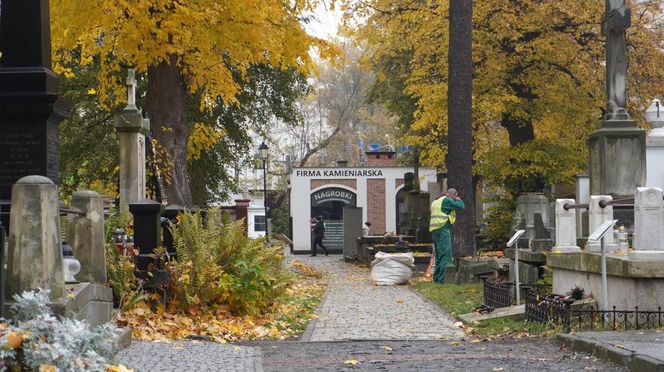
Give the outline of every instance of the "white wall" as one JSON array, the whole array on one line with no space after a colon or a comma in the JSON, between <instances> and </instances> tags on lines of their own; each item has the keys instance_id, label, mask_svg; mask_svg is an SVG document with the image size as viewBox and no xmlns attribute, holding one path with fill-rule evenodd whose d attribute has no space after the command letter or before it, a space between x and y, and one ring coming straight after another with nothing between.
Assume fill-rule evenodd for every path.
<instances>
[{"instance_id":1,"label":"white wall","mask_svg":"<svg viewBox=\"0 0 664 372\"><path fill-rule=\"evenodd\" d=\"M293 237L294 251L310 251L310 235L309 222L311 215L310 195L315 190L311 190L311 179L318 179L332 180L339 179L356 179L357 189L355 190L347 186L331 183L318 188L337 187L356 192L357 207L363 208L363 219L367 220L367 179L385 179L385 202L386 214L385 226L388 231L396 231L396 180L404 177L404 173L414 171L412 167L359 167L357 168L294 168L290 175L291 199L290 213L293 219ZM427 192L428 182L436 182L436 168L420 168L419 171L421 188ZM355 171L366 170L371 171L369 176L335 176L332 172L346 170ZM307 175L302 173L297 171L306 171Z\"/></svg>"}]
</instances>

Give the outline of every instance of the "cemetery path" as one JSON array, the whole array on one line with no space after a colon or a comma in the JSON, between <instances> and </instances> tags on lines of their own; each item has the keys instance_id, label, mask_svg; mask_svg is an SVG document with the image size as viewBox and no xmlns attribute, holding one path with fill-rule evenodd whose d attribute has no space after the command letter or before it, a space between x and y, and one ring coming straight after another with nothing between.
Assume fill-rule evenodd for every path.
<instances>
[{"instance_id":1,"label":"cemetery path","mask_svg":"<svg viewBox=\"0 0 664 372\"><path fill-rule=\"evenodd\" d=\"M436 306L419 296L408 286L376 286L370 279L370 271L365 268L343 262L339 256L319 256L315 257L303 256L290 256L293 258L324 271L328 284L324 298L318 310L318 318L312 322L300 341L376 340L450 340L464 337L463 331L454 325L455 321Z\"/></svg>"}]
</instances>

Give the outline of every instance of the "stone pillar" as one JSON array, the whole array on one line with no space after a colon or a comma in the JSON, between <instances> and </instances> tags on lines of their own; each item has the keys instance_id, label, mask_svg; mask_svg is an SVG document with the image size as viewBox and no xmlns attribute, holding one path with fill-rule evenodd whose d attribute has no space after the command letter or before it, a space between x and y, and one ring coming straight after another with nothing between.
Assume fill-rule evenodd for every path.
<instances>
[{"instance_id":1,"label":"stone pillar","mask_svg":"<svg viewBox=\"0 0 664 372\"><path fill-rule=\"evenodd\" d=\"M554 249L562 253L571 252L576 252L580 251L576 241L577 236L576 223L576 214L575 209L564 210L564 204L575 204L575 199L557 199L555 205L555 222L556 226L555 235L555 244Z\"/></svg>"},{"instance_id":2,"label":"stone pillar","mask_svg":"<svg viewBox=\"0 0 664 372\"><path fill-rule=\"evenodd\" d=\"M73 194L70 205L83 211L86 215L69 215L69 220L67 228L67 240L71 245L74 251L74 256L78 259L81 264L81 269L77 276L81 282L102 283L106 283L107 279L105 252L104 213L102 200L100 196L97 192L87 190L85 191L79 191Z\"/></svg>"},{"instance_id":3,"label":"stone pillar","mask_svg":"<svg viewBox=\"0 0 664 372\"><path fill-rule=\"evenodd\" d=\"M631 196L635 188L645 185L646 179L646 164L645 131L636 127L635 121L627 120L619 126L609 127L606 120L604 127L592 133L589 138L590 156L590 186L591 194L600 194L616 196Z\"/></svg>"},{"instance_id":4,"label":"stone pillar","mask_svg":"<svg viewBox=\"0 0 664 372\"><path fill-rule=\"evenodd\" d=\"M137 268L140 270L146 270L149 264L154 261L153 251L161 245L161 217L164 207L161 203L151 200L144 199L144 200L129 204L129 210L134 217L134 244L139 250L139 255L137 258Z\"/></svg>"},{"instance_id":5,"label":"stone pillar","mask_svg":"<svg viewBox=\"0 0 664 372\"><path fill-rule=\"evenodd\" d=\"M51 50L49 1L0 1L0 49L2 53L0 60L0 167L0 200L10 201L13 186L20 178L32 175L40 175L48 177L57 184L59 176L58 125L70 113L71 103L58 97L58 79L51 69ZM0 217L5 226L9 228L9 220L5 214Z\"/></svg>"},{"instance_id":6,"label":"stone pillar","mask_svg":"<svg viewBox=\"0 0 664 372\"><path fill-rule=\"evenodd\" d=\"M654 187L649 188L638 188L634 196L634 210L635 218L633 247L634 251L629 254L629 259L655 259L660 260L664 259L664 202L662 189Z\"/></svg>"},{"instance_id":7,"label":"stone pillar","mask_svg":"<svg viewBox=\"0 0 664 372\"><path fill-rule=\"evenodd\" d=\"M121 113L114 116L114 125L119 134L120 152L120 208L125 210L129 204L146 198L146 183L145 134L147 134L150 128L149 119L144 119L142 113L135 104L135 93L136 81L134 77L134 70L130 68L127 80L128 92L128 104Z\"/></svg>"},{"instance_id":8,"label":"stone pillar","mask_svg":"<svg viewBox=\"0 0 664 372\"><path fill-rule=\"evenodd\" d=\"M609 195L591 195L589 203L589 234L591 234L606 221L613 219L613 207L609 205L604 208L600 207L600 201L611 201L614 199ZM613 233L608 233L604 236L605 248L607 252L609 252L618 250L618 246L615 242ZM592 252L598 252L601 250L601 246L600 242L589 242L586 243L585 250Z\"/></svg>"},{"instance_id":9,"label":"stone pillar","mask_svg":"<svg viewBox=\"0 0 664 372\"><path fill-rule=\"evenodd\" d=\"M11 222L9 233L9 250L6 281L7 280L6 300L11 300L13 295L39 288L50 289L52 301L56 301L64 297L63 255L60 242L59 223L58 191L56 186L49 178L34 175L21 178L12 188L12 195Z\"/></svg>"}]
</instances>

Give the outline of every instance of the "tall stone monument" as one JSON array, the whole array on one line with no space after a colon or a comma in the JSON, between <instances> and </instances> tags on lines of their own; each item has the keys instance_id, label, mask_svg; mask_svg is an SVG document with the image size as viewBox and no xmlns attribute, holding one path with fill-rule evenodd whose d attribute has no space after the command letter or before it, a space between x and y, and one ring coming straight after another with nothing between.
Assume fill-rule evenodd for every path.
<instances>
[{"instance_id":1,"label":"tall stone monument","mask_svg":"<svg viewBox=\"0 0 664 372\"><path fill-rule=\"evenodd\" d=\"M0 60L0 155L0 200L7 201L11 199L11 189L13 184L23 177L30 175L40 175L48 177L57 185L59 180L58 173L59 163L57 126L70 113L71 105L58 97L58 82L56 76L51 69L51 56L49 6L47 0L26 0L22 1L0 1L0 49L2 53ZM8 223L6 215L3 215L3 222Z\"/></svg>"},{"instance_id":2,"label":"tall stone monument","mask_svg":"<svg viewBox=\"0 0 664 372\"><path fill-rule=\"evenodd\" d=\"M606 0L606 10L602 24L602 30L606 37L606 96L607 102L606 111L598 129L589 136L590 170L590 187L592 195L632 196L635 189L645 185L646 173L645 130L636 127L635 121L631 119L626 110L627 61L625 33L631 24L631 10L625 6L624 0Z\"/></svg>"},{"instance_id":3,"label":"tall stone monument","mask_svg":"<svg viewBox=\"0 0 664 372\"><path fill-rule=\"evenodd\" d=\"M146 181L145 136L148 132L150 128L149 119L143 118L142 112L136 105L135 99L136 95L136 83L135 74L133 69L129 69L126 81L128 89L128 104L121 113L114 116L114 125L119 134L120 148L120 208L127 210L129 204L146 198Z\"/></svg>"}]
</instances>

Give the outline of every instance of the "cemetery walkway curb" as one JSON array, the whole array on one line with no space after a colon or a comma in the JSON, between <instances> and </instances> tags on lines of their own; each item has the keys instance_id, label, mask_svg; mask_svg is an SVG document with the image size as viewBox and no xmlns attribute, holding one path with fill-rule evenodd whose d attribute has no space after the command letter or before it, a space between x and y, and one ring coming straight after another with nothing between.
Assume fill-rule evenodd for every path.
<instances>
[{"instance_id":1,"label":"cemetery walkway curb","mask_svg":"<svg viewBox=\"0 0 664 372\"><path fill-rule=\"evenodd\" d=\"M629 344L630 337L635 332L620 332L626 345L618 344L613 344L610 337L602 337L599 332L594 332L590 333L581 333L576 335L564 334L559 334L555 337L561 345L569 347L577 352L581 352L593 355L599 358L609 360L617 364L628 367L631 371L647 372L651 371L664 372L664 360L659 355L653 356L631 350L633 346ZM603 332L608 336L619 332ZM662 340L664 340L664 334L662 334Z\"/></svg>"}]
</instances>

